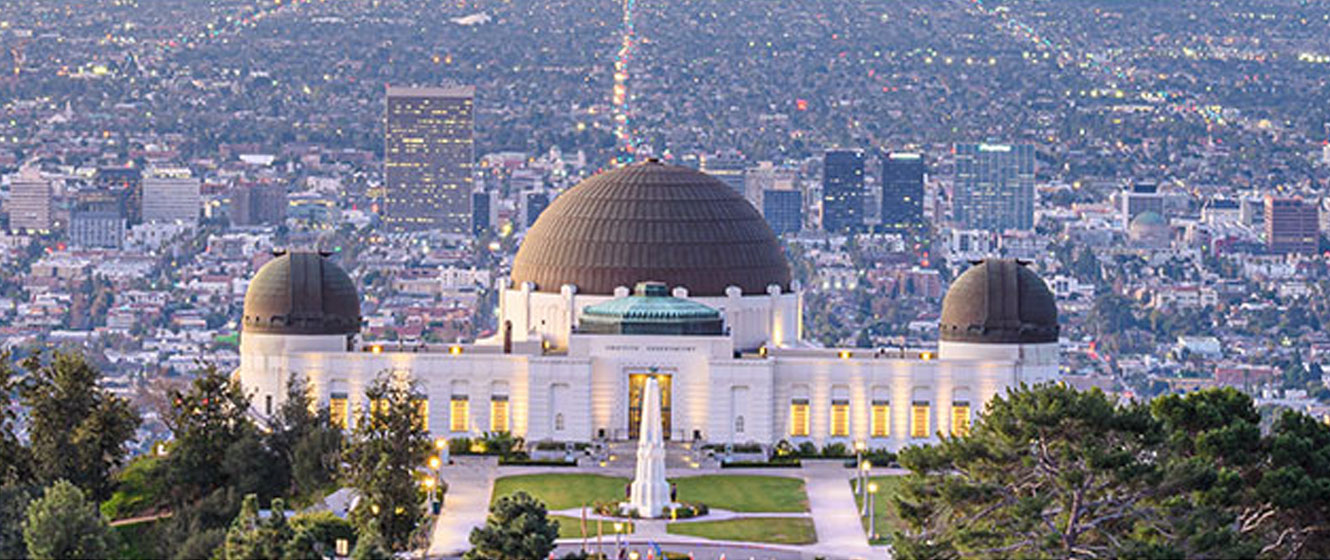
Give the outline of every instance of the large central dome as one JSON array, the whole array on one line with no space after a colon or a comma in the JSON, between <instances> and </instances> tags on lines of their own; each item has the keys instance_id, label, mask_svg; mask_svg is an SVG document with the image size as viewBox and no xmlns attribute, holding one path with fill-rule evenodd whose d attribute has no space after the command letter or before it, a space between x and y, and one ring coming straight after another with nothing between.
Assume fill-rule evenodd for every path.
<instances>
[{"instance_id":1,"label":"large central dome","mask_svg":"<svg viewBox=\"0 0 1330 560\"><path fill-rule=\"evenodd\" d=\"M648 161L591 177L559 196L536 220L518 251L511 276L515 286L531 281L539 292L556 292L565 284L575 285L582 294L611 295L617 286L631 287L640 282L655 281L688 288L690 297L722 296L727 286L739 286L745 294L764 294L770 284L789 290L790 269L774 233L756 209L738 193L716 179L692 169Z\"/></svg>"}]
</instances>

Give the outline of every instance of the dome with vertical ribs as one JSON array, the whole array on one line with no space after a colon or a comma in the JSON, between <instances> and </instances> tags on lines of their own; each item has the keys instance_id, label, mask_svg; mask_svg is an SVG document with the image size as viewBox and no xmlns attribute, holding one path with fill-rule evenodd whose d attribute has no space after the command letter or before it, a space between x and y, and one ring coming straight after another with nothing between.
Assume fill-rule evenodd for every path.
<instances>
[{"instance_id":1,"label":"dome with vertical ribs","mask_svg":"<svg viewBox=\"0 0 1330 560\"><path fill-rule=\"evenodd\" d=\"M738 191L699 171L650 160L590 177L558 197L540 216L529 231L516 256L511 276L514 285L530 282L540 292L558 292L563 285L574 285L582 294L611 295L617 287L632 287L641 282L661 282L671 287L686 287L691 297L722 296L728 286L738 286L744 294L766 294L768 286L775 285L788 292L792 275L778 240L760 213Z\"/></svg>"},{"instance_id":2,"label":"dome with vertical ribs","mask_svg":"<svg viewBox=\"0 0 1330 560\"><path fill-rule=\"evenodd\" d=\"M940 337L943 342L958 342L1008 344L1024 344L1057 342L1060 331L1055 297L1041 278L1022 263L1013 259L991 259L977 263L962 274L951 284L944 299L940 324Z\"/></svg>"},{"instance_id":3,"label":"dome with vertical ribs","mask_svg":"<svg viewBox=\"0 0 1330 560\"><path fill-rule=\"evenodd\" d=\"M250 282L244 301L243 333L298 335L351 335L359 332L361 323L359 295L353 281L339 266L327 260L325 255L312 252L293 252L281 254L261 267Z\"/></svg>"}]
</instances>

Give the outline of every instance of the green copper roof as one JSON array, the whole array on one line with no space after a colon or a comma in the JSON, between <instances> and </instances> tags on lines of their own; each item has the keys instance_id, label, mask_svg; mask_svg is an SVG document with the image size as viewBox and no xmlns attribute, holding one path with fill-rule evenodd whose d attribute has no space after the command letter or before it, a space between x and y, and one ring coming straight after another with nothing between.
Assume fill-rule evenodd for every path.
<instances>
[{"instance_id":1,"label":"green copper roof","mask_svg":"<svg viewBox=\"0 0 1330 560\"><path fill-rule=\"evenodd\" d=\"M665 284L647 282L638 284L633 295L586 307L582 312L580 332L596 334L722 334L723 322L719 311L697 302L670 296Z\"/></svg>"}]
</instances>

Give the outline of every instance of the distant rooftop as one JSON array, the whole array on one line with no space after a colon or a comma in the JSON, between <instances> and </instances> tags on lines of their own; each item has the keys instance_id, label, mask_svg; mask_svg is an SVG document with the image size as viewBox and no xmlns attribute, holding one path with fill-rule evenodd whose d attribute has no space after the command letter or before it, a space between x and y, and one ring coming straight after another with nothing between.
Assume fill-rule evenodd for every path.
<instances>
[{"instance_id":1,"label":"distant rooftop","mask_svg":"<svg viewBox=\"0 0 1330 560\"><path fill-rule=\"evenodd\" d=\"M475 97L475 86L469 86L437 87L421 87L387 86L387 95L391 97Z\"/></svg>"}]
</instances>

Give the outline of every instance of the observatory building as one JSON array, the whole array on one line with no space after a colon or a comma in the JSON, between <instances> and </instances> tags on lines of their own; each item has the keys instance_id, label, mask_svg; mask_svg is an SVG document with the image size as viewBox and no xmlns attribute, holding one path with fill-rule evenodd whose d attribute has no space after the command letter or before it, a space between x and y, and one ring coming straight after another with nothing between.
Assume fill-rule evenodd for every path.
<instances>
[{"instance_id":1,"label":"observatory building","mask_svg":"<svg viewBox=\"0 0 1330 560\"><path fill-rule=\"evenodd\" d=\"M428 430L437 437L477 436L485 432L507 431L531 441L635 440L641 421L641 393L650 377L660 385L662 432L667 439L716 443L842 442L894 449L965 431L986 402L1011 386L1054 380L1059 373L1058 318L1054 297L1037 274L1015 260L988 260L972 266L953 283L943 303L938 351L820 348L801 340L802 295L775 236L757 211L737 191L696 170L647 161L591 177L557 198L533 225L517 254L510 279L500 282L499 334L474 344L403 347L361 340L359 296L353 280L326 256L308 252L286 253L264 265L252 280L245 298L239 377L260 418L277 411L290 375L303 374L337 422L348 426L365 403L364 388L384 370L410 375L424 392Z\"/></svg>"}]
</instances>

